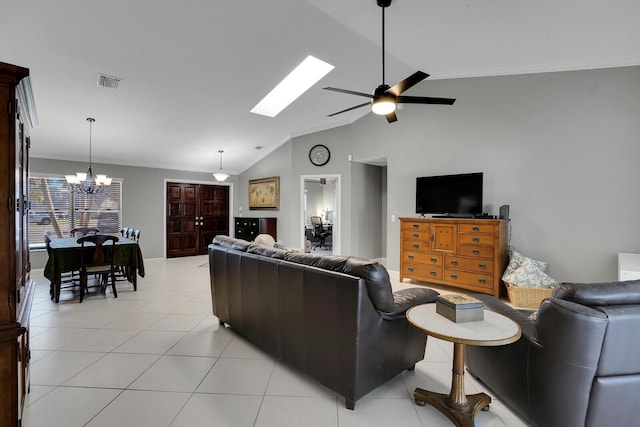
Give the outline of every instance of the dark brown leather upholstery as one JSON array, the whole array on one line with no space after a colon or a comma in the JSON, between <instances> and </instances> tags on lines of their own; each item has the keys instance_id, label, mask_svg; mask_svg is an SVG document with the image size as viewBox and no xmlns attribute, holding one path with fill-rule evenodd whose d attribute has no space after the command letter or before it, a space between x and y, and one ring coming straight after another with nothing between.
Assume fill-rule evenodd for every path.
<instances>
[{"instance_id":1,"label":"dark brown leather upholstery","mask_svg":"<svg viewBox=\"0 0 640 427\"><path fill-rule=\"evenodd\" d=\"M218 235L209 247L209 255L213 309L218 319L273 355L307 374L345 398L347 408L353 409L357 400L424 358L426 336L410 326L405 317L406 310L413 305L433 302L438 293L426 288L409 289L393 293L387 272L382 265L353 257L327 256L288 252Z\"/></svg>"},{"instance_id":2,"label":"dark brown leather upholstery","mask_svg":"<svg viewBox=\"0 0 640 427\"><path fill-rule=\"evenodd\" d=\"M552 297L542 302L535 321L504 303L485 295L477 295L488 309L502 313L520 324L523 332L520 340L510 345L498 347L482 347L466 346L466 363L470 373L482 381L502 399L533 425L546 427L599 426L625 426L638 425L640 402L640 280L626 282L579 284L561 284L554 292Z\"/></svg>"}]
</instances>

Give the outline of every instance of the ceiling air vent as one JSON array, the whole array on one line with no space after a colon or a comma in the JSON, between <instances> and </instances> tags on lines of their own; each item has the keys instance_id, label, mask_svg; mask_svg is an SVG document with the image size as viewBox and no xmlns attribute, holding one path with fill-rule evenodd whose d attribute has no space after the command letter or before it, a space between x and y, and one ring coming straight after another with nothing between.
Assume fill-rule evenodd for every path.
<instances>
[{"instance_id":1,"label":"ceiling air vent","mask_svg":"<svg viewBox=\"0 0 640 427\"><path fill-rule=\"evenodd\" d=\"M121 78L110 76L103 74L98 74L98 78L97 83L98 86L113 89L118 89L120 81L122 80Z\"/></svg>"}]
</instances>

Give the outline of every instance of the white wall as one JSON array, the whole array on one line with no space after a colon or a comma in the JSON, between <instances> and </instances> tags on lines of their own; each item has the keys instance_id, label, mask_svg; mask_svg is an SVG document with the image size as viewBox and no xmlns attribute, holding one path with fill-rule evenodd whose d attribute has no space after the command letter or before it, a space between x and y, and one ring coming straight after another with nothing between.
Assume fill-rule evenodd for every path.
<instances>
[{"instance_id":1,"label":"white wall","mask_svg":"<svg viewBox=\"0 0 640 427\"><path fill-rule=\"evenodd\" d=\"M617 252L640 252L640 189L640 67L500 77L428 81L409 94L454 97L458 100L452 107L410 105L398 112L399 121L390 125L382 118L370 114L351 126L354 159L386 156L388 160L388 256L390 269L398 269L399 224L390 222L390 216L415 216L415 176L483 171L484 175L484 210L497 215L500 204L511 205L512 231L511 244L523 253L550 262L548 273L560 281L596 281L616 279Z\"/></svg>"}]
</instances>

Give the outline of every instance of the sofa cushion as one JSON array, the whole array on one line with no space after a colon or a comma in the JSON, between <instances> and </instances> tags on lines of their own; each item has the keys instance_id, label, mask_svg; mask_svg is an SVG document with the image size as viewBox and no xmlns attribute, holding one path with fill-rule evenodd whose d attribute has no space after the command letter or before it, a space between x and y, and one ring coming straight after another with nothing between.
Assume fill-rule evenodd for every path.
<instances>
[{"instance_id":1,"label":"sofa cushion","mask_svg":"<svg viewBox=\"0 0 640 427\"><path fill-rule=\"evenodd\" d=\"M640 280L627 281L596 283L562 283L554 290L553 297L589 306L598 306L624 304L640 304Z\"/></svg>"},{"instance_id":2,"label":"sofa cushion","mask_svg":"<svg viewBox=\"0 0 640 427\"><path fill-rule=\"evenodd\" d=\"M303 253L288 252L285 257L285 260L297 263L316 267L328 270L347 274L365 279L369 295L375 306L380 312L393 312L394 308L394 302L392 290L388 272L382 265L362 258L330 255L322 255Z\"/></svg>"},{"instance_id":3,"label":"sofa cushion","mask_svg":"<svg viewBox=\"0 0 640 427\"><path fill-rule=\"evenodd\" d=\"M249 245L246 251L248 253L279 259L285 259L287 251L279 248L271 247L261 244L254 243Z\"/></svg>"},{"instance_id":4,"label":"sofa cushion","mask_svg":"<svg viewBox=\"0 0 640 427\"><path fill-rule=\"evenodd\" d=\"M238 239L223 235L216 235L213 240L213 244L230 249L241 251L245 252L252 243L241 239Z\"/></svg>"}]
</instances>

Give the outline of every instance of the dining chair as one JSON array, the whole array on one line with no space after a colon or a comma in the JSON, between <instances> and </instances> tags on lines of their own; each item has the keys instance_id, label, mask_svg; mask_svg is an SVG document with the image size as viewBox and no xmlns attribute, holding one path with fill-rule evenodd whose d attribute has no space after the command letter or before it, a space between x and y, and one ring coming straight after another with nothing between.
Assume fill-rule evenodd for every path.
<instances>
[{"instance_id":1,"label":"dining chair","mask_svg":"<svg viewBox=\"0 0 640 427\"><path fill-rule=\"evenodd\" d=\"M73 237L80 237L90 235L94 235L100 233L100 229L95 227L76 227L70 230L70 236Z\"/></svg>"},{"instance_id":2,"label":"dining chair","mask_svg":"<svg viewBox=\"0 0 640 427\"><path fill-rule=\"evenodd\" d=\"M119 240L118 236L95 234L93 235L87 235L78 239L77 243L81 244L81 259L80 282L80 303L82 303L85 290L88 290L88 275L92 274L101 276L100 286L106 288L110 278L114 298L118 298L115 283L115 276L116 270L115 261L117 250L116 244ZM84 249L87 248L86 243L93 243L95 247L92 255L90 257L90 251ZM105 255L105 249L110 246L110 250Z\"/></svg>"},{"instance_id":3,"label":"dining chair","mask_svg":"<svg viewBox=\"0 0 640 427\"><path fill-rule=\"evenodd\" d=\"M64 272L60 274L60 288L66 288L64 289L73 288L78 284L77 278L75 276L79 273L76 271L71 271L69 272ZM48 230L44 232L44 240L48 256L51 257L52 255L51 240L51 232ZM56 297L56 290L55 281L50 282L50 297L53 301ZM59 293L58 298L59 300Z\"/></svg>"},{"instance_id":4,"label":"dining chair","mask_svg":"<svg viewBox=\"0 0 640 427\"><path fill-rule=\"evenodd\" d=\"M139 229L131 229L130 236L131 239L137 242L139 241L141 232L140 231Z\"/></svg>"}]
</instances>

